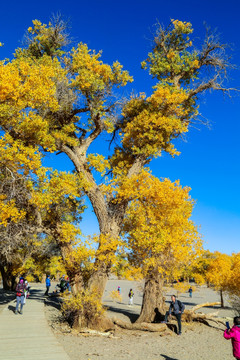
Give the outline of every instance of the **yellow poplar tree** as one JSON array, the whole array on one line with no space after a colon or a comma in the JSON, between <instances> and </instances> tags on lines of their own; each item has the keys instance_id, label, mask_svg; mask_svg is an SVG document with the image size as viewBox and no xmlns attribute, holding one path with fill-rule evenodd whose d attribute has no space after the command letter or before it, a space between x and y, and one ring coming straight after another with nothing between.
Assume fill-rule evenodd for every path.
<instances>
[{"instance_id":1,"label":"yellow poplar tree","mask_svg":"<svg viewBox=\"0 0 240 360\"><path fill-rule=\"evenodd\" d=\"M123 219L131 196L126 188L124 196L117 196L126 181L130 183L154 157L161 156L163 150L173 156L179 154L173 143L175 139L188 131L189 125L197 118L199 94L209 89L224 90L222 80L228 66L224 56L225 46L216 41L212 36L207 36L200 51L195 50L191 37L193 31L191 23L173 20L166 29L159 27L154 40L153 50L142 65L156 81L150 96L141 93L124 102L116 90L134 80L117 60L111 65L103 63L102 53L91 50L85 43L80 43L68 53L64 53L64 47L67 43L66 29L62 21L58 18L55 23L43 24L38 20L33 20L33 26L28 29L28 46L16 50L14 59L0 61L0 129L10 135L14 141L20 141L25 146L34 146L44 154L48 152L66 154L72 162L76 172L83 180L85 193L88 197L98 220L100 233L94 268L88 282L89 289L97 288L99 295L103 293L116 249ZM116 140L115 146L108 155L95 153L93 144L100 139L106 139L107 134ZM104 177L102 182L95 176L96 172L103 174L109 173L111 177Z\"/></svg>"},{"instance_id":2,"label":"yellow poplar tree","mask_svg":"<svg viewBox=\"0 0 240 360\"><path fill-rule=\"evenodd\" d=\"M201 253L202 241L195 225L190 219L194 203L189 194L190 189L181 187L179 181L173 182L167 179L161 181L145 171L136 178L135 184L132 184L132 193L133 199L128 208L126 214L123 227L129 248L129 257L131 262L142 269L145 285L141 314L138 320L140 322L149 322L153 321L155 313L153 309L157 308L163 315L165 312L163 297L163 282L168 278L174 276L177 278L181 272L183 266ZM125 187L130 187L126 183Z\"/></svg>"},{"instance_id":3,"label":"yellow poplar tree","mask_svg":"<svg viewBox=\"0 0 240 360\"><path fill-rule=\"evenodd\" d=\"M221 306L224 307L224 305L223 292L227 290L228 288L229 279L231 278L232 258L230 255L219 253L221 252L214 252L214 257L211 262L208 269L206 276L207 280L210 284L214 286L215 289L219 291L221 300Z\"/></svg>"}]
</instances>

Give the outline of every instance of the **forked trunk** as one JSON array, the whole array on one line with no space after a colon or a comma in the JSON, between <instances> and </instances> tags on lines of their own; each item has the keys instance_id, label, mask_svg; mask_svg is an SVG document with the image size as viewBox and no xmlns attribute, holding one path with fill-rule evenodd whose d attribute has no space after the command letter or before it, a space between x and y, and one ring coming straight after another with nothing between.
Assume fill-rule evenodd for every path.
<instances>
[{"instance_id":1,"label":"forked trunk","mask_svg":"<svg viewBox=\"0 0 240 360\"><path fill-rule=\"evenodd\" d=\"M141 312L139 317L137 320L138 323L145 322L154 322L152 321L158 322L164 319L164 315L166 310L165 301L163 294L163 278L158 275L154 276L149 276L145 281L144 291Z\"/></svg>"}]
</instances>

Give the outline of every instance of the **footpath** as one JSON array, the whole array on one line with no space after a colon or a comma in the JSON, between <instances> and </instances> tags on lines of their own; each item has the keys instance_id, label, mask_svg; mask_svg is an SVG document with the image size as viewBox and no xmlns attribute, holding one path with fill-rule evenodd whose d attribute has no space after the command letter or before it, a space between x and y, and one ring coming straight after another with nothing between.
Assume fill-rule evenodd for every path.
<instances>
[{"instance_id":1,"label":"footpath","mask_svg":"<svg viewBox=\"0 0 240 360\"><path fill-rule=\"evenodd\" d=\"M70 360L60 343L58 342L48 324L44 312L44 301L43 290L31 288L31 294L23 308L23 315L13 313L17 302L13 301L7 304L0 314L0 360Z\"/></svg>"}]
</instances>

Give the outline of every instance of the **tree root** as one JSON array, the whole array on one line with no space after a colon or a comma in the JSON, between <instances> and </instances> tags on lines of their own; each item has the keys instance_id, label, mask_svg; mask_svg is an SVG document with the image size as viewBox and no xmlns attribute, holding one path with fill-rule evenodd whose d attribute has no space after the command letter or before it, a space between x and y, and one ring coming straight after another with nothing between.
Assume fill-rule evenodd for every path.
<instances>
[{"instance_id":1,"label":"tree root","mask_svg":"<svg viewBox=\"0 0 240 360\"><path fill-rule=\"evenodd\" d=\"M220 324L225 326L225 319L217 317L219 311L215 312L206 314L200 313L195 313L195 311L203 307L208 307L206 306L213 307L211 306L221 305L221 303L219 302L215 302L211 303L207 302L207 303L200 304L195 306L190 309L185 311L182 316L182 320L188 322L197 321L205 324L209 326L213 326L208 322L213 322L217 324Z\"/></svg>"}]
</instances>

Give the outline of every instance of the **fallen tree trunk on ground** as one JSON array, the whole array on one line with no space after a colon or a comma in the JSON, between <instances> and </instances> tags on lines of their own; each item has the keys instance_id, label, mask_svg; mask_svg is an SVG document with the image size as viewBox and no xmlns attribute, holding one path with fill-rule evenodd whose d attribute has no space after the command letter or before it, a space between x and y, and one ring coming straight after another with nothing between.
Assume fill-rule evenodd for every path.
<instances>
[{"instance_id":1,"label":"fallen tree trunk on ground","mask_svg":"<svg viewBox=\"0 0 240 360\"><path fill-rule=\"evenodd\" d=\"M207 302L207 303L200 304L195 306L190 309L185 311L182 316L182 320L188 322L194 321L198 321L203 323L209 326L211 326L209 322L213 322L217 324L220 324L225 325L225 321L223 318L219 318L217 317L218 313L218 311L213 313L203 314L205 313L196 313L194 312L204 307L212 307L217 305L221 305L221 303L219 302L215 302L211 303Z\"/></svg>"},{"instance_id":2,"label":"fallen tree trunk on ground","mask_svg":"<svg viewBox=\"0 0 240 360\"><path fill-rule=\"evenodd\" d=\"M121 320L114 317L115 318L112 318L113 323L117 325L122 328L130 330L138 330L154 332L162 332L168 330L167 324L163 323L148 323L144 322L140 323L129 323Z\"/></svg>"},{"instance_id":3,"label":"fallen tree trunk on ground","mask_svg":"<svg viewBox=\"0 0 240 360\"><path fill-rule=\"evenodd\" d=\"M217 305L221 305L221 302L211 302L213 303L206 302L208 303L199 304L191 308L189 311L194 312L199 309L203 307L212 307Z\"/></svg>"},{"instance_id":4,"label":"fallen tree trunk on ground","mask_svg":"<svg viewBox=\"0 0 240 360\"><path fill-rule=\"evenodd\" d=\"M206 314L202 313L194 313L198 310L204 307L211 307L221 305L220 301L211 303L207 302L207 303L200 304L195 306L190 309L185 311L182 316L182 322L191 322L195 321L203 323L206 325L211 326L210 322L213 322L217 324L225 325L225 319L217 317L219 311L215 312ZM154 332L169 333L169 330L176 332L177 327L176 326L174 317L171 322L165 323L149 323L145 322L137 323L132 323L126 322L114 317L112 320L114 324L124 329L131 330L137 330Z\"/></svg>"}]
</instances>

